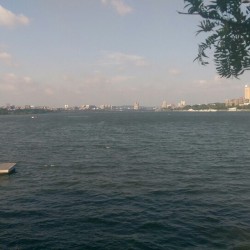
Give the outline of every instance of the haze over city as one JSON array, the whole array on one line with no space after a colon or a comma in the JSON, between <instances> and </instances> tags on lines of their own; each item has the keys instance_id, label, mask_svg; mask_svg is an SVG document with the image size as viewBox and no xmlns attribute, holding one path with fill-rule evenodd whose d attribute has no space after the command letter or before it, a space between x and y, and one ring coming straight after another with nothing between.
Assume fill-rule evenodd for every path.
<instances>
[{"instance_id":1,"label":"haze over city","mask_svg":"<svg viewBox=\"0 0 250 250\"><path fill-rule=\"evenodd\" d=\"M243 86L250 83L250 77L247 71L239 80L231 79L222 79L216 73L212 60L209 66L203 67L193 61L197 54L197 47L202 38L195 36L199 18L192 16L180 15L176 11L183 11L184 4L182 0L146 0L142 1L134 0L25 0L1 0L0 5L0 28L1 32L0 49L0 106L9 103L19 105L31 104L36 105L62 106L66 103L71 106L85 104L108 104L115 105L132 104L137 101L146 106L160 105L164 99L169 103L178 103L181 99L190 104L199 103L224 102L224 100L243 96Z\"/></svg>"}]
</instances>

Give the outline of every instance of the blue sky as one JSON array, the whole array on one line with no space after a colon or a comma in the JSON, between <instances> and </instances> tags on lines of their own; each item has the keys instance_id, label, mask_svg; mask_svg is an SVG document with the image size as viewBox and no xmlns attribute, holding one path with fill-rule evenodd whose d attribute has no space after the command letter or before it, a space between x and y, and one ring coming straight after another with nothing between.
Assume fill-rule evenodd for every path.
<instances>
[{"instance_id":1,"label":"blue sky","mask_svg":"<svg viewBox=\"0 0 250 250\"><path fill-rule=\"evenodd\" d=\"M177 103L184 99L189 104L199 103L222 102L226 99L236 98L243 96L244 85L250 83L250 76L247 71L239 80L218 78L212 60L209 66L203 67L193 60L196 56L198 44L202 37L195 37L199 17L180 15L176 11L182 11L184 6L183 0L37 0L0 0L0 107L8 103L18 105L45 105L61 107L65 104L79 106L85 104L108 104L113 105L132 104L137 101L144 106L160 106L165 99L169 103Z\"/></svg>"}]
</instances>

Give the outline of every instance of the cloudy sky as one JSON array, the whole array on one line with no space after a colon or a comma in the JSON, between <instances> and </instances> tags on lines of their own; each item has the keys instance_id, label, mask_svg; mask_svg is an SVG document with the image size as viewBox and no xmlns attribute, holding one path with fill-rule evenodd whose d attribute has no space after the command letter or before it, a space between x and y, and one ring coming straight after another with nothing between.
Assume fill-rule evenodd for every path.
<instances>
[{"instance_id":1,"label":"cloudy sky","mask_svg":"<svg viewBox=\"0 0 250 250\"><path fill-rule=\"evenodd\" d=\"M92 104L109 104L113 105L132 104L137 101L144 106L160 106L164 99L169 103L178 103L181 99L190 104L198 103L221 102L228 98L237 98L243 96L243 89L245 84L250 83L250 76L247 71L240 80L224 79L219 78L212 62L209 66L203 67L193 60L196 56L198 44L201 38L195 36L199 17L180 15L176 11L182 11L184 5L183 0L20 0L0 0L0 107L7 104L24 105L45 105L61 107L65 104L73 105Z\"/></svg>"}]
</instances>

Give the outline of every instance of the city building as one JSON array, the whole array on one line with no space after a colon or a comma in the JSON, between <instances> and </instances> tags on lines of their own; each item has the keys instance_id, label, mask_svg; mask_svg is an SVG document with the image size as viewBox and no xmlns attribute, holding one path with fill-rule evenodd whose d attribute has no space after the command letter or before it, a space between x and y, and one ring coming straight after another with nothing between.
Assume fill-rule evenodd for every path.
<instances>
[{"instance_id":1,"label":"city building","mask_svg":"<svg viewBox=\"0 0 250 250\"><path fill-rule=\"evenodd\" d=\"M249 103L250 97L250 87L247 85L245 85L245 95L244 93L245 102Z\"/></svg>"},{"instance_id":2,"label":"city building","mask_svg":"<svg viewBox=\"0 0 250 250\"><path fill-rule=\"evenodd\" d=\"M134 105L133 109L134 107L134 110L139 110L140 109L139 102L135 102Z\"/></svg>"},{"instance_id":3,"label":"city building","mask_svg":"<svg viewBox=\"0 0 250 250\"><path fill-rule=\"evenodd\" d=\"M103 104L102 105L101 104L99 108L102 110L112 110L112 106L111 105Z\"/></svg>"},{"instance_id":4,"label":"city building","mask_svg":"<svg viewBox=\"0 0 250 250\"><path fill-rule=\"evenodd\" d=\"M181 100L179 104L178 102L178 107L182 108L186 106L186 102L183 100Z\"/></svg>"},{"instance_id":5,"label":"city building","mask_svg":"<svg viewBox=\"0 0 250 250\"><path fill-rule=\"evenodd\" d=\"M245 101L245 99L241 97L241 98L232 99L228 99L225 101L225 105L228 107L231 107L240 106L244 105Z\"/></svg>"},{"instance_id":6,"label":"city building","mask_svg":"<svg viewBox=\"0 0 250 250\"><path fill-rule=\"evenodd\" d=\"M249 85L245 85L244 92L244 97L237 98L233 99L228 99L225 101L225 105L228 107L234 107L241 106L245 106L250 104L250 87L247 86Z\"/></svg>"},{"instance_id":7,"label":"city building","mask_svg":"<svg viewBox=\"0 0 250 250\"><path fill-rule=\"evenodd\" d=\"M161 106L162 109L167 109L168 107L167 102L164 100Z\"/></svg>"}]
</instances>

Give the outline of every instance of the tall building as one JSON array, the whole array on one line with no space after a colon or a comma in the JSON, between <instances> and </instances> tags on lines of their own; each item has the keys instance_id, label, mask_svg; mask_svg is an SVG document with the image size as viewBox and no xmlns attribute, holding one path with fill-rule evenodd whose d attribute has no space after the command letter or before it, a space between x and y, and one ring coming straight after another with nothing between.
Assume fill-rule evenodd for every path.
<instances>
[{"instance_id":1,"label":"tall building","mask_svg":"<svg viewBox=\"0 0 250 250\"><path fill-rule=\"evenodd\" d=\"M139 110L140 109L139 102L135 102L134 105L134 110Z\"/></svg>"},{"instance_id":2,"label":"tall building","mask_svg":"<svg viewBox=\"0 0 250 250\"><path fill-rule=\"evenodd\" d=\"M248 100L250 100L250 87L247 85L245 85L245 93L244 98Z\"/></svg>"},{"instance_id":3,"label":"tall building","mask_svg":"<svg viewBox=\"0 0 250 250\"><path fill-rule=\"evenodd\" d=\"M181 100L179 104L178 102L178 107L182 108L186 106L186 102L183 100Z\"/></svg>"},{"instance_id":4,"label":"tall building","mask_svg":"<svg viewBox=\"0 0 250 250\"><path fill-rule=\"evenodd\" d=\"M166 101L164 100L161 107L163 109L167 109L168 106Z\"/></svg>"}]
</instances>

